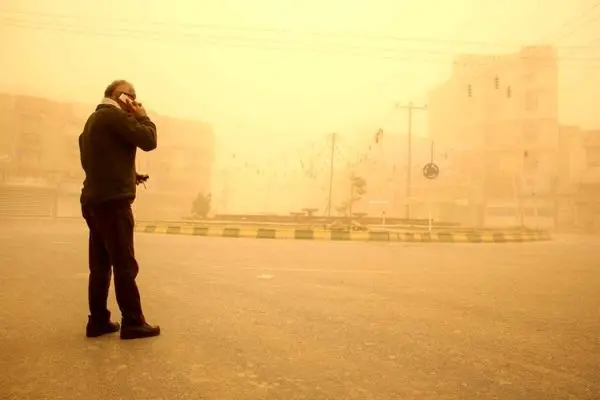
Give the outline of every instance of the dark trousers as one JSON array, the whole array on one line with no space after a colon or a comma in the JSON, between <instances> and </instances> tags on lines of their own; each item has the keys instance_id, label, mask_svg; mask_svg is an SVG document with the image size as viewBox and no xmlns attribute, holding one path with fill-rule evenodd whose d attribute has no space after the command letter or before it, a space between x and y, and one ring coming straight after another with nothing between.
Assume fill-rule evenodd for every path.
<instances>
[{"instance_id":1,"label":"dark trousers","mask_svg":"<svg viewBox=\"0 0 600 400\"><path fill-rule=\"evenodd\" d=\"M83 216L89 228L89 277L88 296L91 320L102 322L107 320L111 317L107 307L107 301L111 279L111 265L114 272L114 278L116 297L122 316L123 324L139 325L144 322L139 291L135 280L138 273L138 264L135 258L134 249L134 220L130 202L121 200L108 202L97 205L83 205L82 210Z\"/></svg>"}]
</instances>

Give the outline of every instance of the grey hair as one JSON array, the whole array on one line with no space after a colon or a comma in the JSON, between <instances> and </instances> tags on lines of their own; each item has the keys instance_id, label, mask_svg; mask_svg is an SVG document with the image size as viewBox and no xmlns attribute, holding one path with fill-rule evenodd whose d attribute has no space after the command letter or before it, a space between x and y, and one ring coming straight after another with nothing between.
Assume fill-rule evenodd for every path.
<instances>
[{"instance_id":1,"label":"grey hair","mask_svg":"<svg viewBox=\"0 0 600 400\"><path fill-rule=\"evenodd\" d=\"M129 83L128 81L124 80L115 80L107 86L104 92L104 97L108 98L112 97L117 87L123 84L125 84Z\"/></svg>"}]
</instances>

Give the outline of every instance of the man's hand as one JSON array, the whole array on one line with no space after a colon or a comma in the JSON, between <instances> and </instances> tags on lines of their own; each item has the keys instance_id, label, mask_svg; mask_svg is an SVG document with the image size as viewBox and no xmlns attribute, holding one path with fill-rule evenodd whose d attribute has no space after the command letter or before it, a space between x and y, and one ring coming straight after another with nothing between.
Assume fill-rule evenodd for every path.
<instances>
[{"instance_id":1,"label":"man's hand","mask_svg":"<svg viewBox=\"0 0 600 400\"><path fill-rule=\"evenodd\" d=\"M147 113L145 109L142 105L143 104L134 101L129 104L132 114L136 117L147 117Z\"/></svg>"}]
</instances>

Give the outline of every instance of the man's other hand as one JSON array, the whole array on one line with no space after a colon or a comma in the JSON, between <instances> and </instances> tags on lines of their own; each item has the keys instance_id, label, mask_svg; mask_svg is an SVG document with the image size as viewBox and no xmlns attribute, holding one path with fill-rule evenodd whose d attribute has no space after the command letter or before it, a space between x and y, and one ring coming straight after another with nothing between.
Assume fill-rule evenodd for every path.
<instances>
[{"instance_id":1,"label":"man's other hand","mask_svg":"<svg viewBox=\"0 0 600 400\"><path fill-rule=\"evenodd\" d=\"M149 176L148 175L144 175L138 174L136 172L136 185L142 184L146 182L149 178Z\"/></svg>"}]
</instances>

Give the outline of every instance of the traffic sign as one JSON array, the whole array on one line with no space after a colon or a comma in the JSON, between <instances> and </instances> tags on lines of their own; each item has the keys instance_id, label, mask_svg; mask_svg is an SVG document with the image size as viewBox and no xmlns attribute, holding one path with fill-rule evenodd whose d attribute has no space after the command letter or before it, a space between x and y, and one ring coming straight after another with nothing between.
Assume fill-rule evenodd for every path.
<instances>
[{"instance_id":1,"label":"traffic sign","mask_svg":"<svg viewBox=\"0 0 600 400\"><path fill-rule=\"evenodd\" d=\"M423 168L423 176L427 179L436 179L439 175L439 167L434 163L433 162L426 164Z\"/></svg>"}]
</instances>

